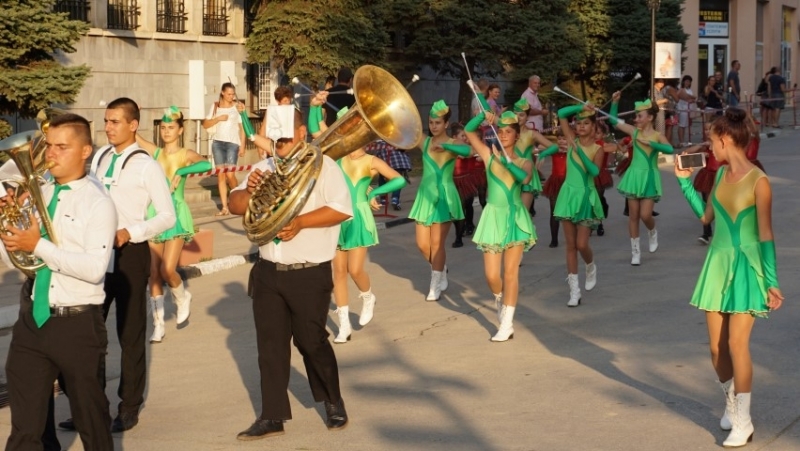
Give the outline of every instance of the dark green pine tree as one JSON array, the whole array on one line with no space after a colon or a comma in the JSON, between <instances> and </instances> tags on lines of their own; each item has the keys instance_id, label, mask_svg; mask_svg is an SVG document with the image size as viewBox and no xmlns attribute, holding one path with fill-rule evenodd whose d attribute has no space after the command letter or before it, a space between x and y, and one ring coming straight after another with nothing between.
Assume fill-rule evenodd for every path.
<instances>
[{"instance_id":1,"label":"dark green pine tree","mask_svg":"<svg viewBox=\"0 0 800 451\"><path fill-rule=\"evenodd\" d=\"M335 75L342 65L354 69L363 64L383 65L389 35L380 25L379 19L367 0L263 0L246 44L249 63L267 63L273 60L288 78L298 77L305 82L315 84L324 80L329 75Z\"/></svg>"},{"instance_id":2,"label":"dark green pine tree","mask_svg":"<svg viewBox=\"0 0 800 451\"><path fill-rule=\"evenodd\" d=\"M577 21L567 13L568 0L428 0L426 10L409 22L410 43L405 52L405 57L420 64L427 64L439 71L459 78L461 87L459 93L459 121L469 120L470 106L473 95L467 86L468 74L461 53L466 54L467 66L474 77L504 75L512 79L523 80L535 73L546 81L578 64L582 55L576 44L582 36Z\"/></svg>"},{"instance_id":3,"label":"dark green pine tree","mask_svg":"<svg viewBox=\"0 0 800 451\"><path fill-rule=\"evenodd\" d=\"M58 60L63 60L63 54L76 51L74 46L89 27L86 22L69 20L66 13L56 13L51 10L55 0L0 0L0 8L3 12L0 16L0 114L18 113L25 117L33 117L37 111L54 103L71 104L80 91L91 69L87 66L65 66Z\"/></svg>"},{"instance_id":4,"label":"dark green pine tree","mask_svg":"<svg viewBox=\"0 0 800 451\"><path fill-rule=\"evenodd\" d=\"M605 97L613 55L609 40L612 22L609 16L607 0L571 0L569 11L576 16L584 33L584 38L580 44L583 56L582 62L571 69L573 80L580 88L580 98L597 101L599 97Z\"/></svg>"},{"instance_id":5,"label":"dark green pine tree","mask_svg":"<svg viewBox=\"0 0 800 451\"><path fill-rule=\"evenodd\" d=\"M641 99L648 95L651 70L651 15L645 0L608 0L608 12L611 19L611 28L608 41L612 54L610 68L612 73L618 76L617 80L611 83L609 91L617 89L637 72L641 74L643 81L633 84L623 97ZM656 42L678 42L685 49L687 37L679 21L682 12L684 0L662 0L656 15Z\"/></svg>"}]
</instances>

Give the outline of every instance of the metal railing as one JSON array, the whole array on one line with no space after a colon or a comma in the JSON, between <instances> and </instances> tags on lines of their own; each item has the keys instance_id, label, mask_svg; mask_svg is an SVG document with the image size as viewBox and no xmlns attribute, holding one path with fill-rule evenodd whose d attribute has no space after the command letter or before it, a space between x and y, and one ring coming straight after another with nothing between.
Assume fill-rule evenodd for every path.
<instances>
[{"instance_id":1,"label":"metal railing","mask_svg":"<svg viewBox=\"0 0 800 451\"><path fill-rule=\"evenodd\" d=\"M69 14L69 20L78 20L88 22L89 0L57 0L52 9L56 12L65 12Z\"/></svg>"},{"instance_id":2,"label":"metal railing","mask_svg":"<svg viewBox=\"0 0 800 451\"><path fill-rule=\"evenodd\" d=\"M109 0L108 4L107 15L108 29L134 30L138 28L138 17L140 13L137 0Z\"/></svg>"},{"instance_id":3,"label":"metal railing","mask_svg":"<svg viewBox=\"0 0 800 451\"><path fill-rule=\"evenodd\" d=\"M226 36L228 33L227 27L228 19L226 8L226 0L204 0L203 7L203 35L222 36Z\"/></svg>"},{"instance_id":4,"label":"metal railing","mask_svg":"<svg viewBox=\"0 0 800 451\"><path fill-rule=\"evenodd\" d=\"M186 26L187 14L185 11L184 0L157 0L157 31L160 32L181 34L186 32Z\"/></svg>"}]
</instances>

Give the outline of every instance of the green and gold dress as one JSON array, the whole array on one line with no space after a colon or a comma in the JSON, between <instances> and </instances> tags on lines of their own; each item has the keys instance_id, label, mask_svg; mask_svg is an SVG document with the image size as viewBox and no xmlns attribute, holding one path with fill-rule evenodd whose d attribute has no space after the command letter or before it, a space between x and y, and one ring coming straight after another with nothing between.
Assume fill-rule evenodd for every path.
<instances>
[{"instance_id":1,"label":"green and gold dress","mask_svg":"<svg viewBox=\"0 0 800 451\"><path fill-rule=\"evenodd\" d=\"M577 152L583 152L589 160L593 160L595 154L603 150L595 143L584 150L576 139L574 145L569 148L566 159L567 160L566 177L558 194L553 215L556 219L569 221L575 224L595 229L600 222L605 217L600 200L594 181L594 177L588 173Z\"/></svg>"},{"instance_id":2,"label":"green and gold dress","mask_svg":"<svg viewBox=\"0 0 800 451\"><path fill-rule=\"evenodd\" d=\"M457 155L451 151L437 152L430 152L431 137L427 137L422 147L423 174L415 201L409 213L409 218L414 219L418 224L429 226L434 223L444 223L464 219L461 200L453 180L453 174ZM446 142L452 144L454 140L450 139Z\"/></svg>"},{"instance_id":3,"label":"green and gold dress","mask_svg":"<svg viewBox=\"0 0 800 451\"><path fill-rule=\"evenodd\" d=\"M347 250L355 248L373 246L379 243L376 225L369 203L367 193L372 177L371 169L374 156L366 154L357 158L346 156L339 159L337 163L345 175L345 179L350 191L353 208L353 216L341 224L338 246L338 250Z\"/></svg>"}]
</instances>

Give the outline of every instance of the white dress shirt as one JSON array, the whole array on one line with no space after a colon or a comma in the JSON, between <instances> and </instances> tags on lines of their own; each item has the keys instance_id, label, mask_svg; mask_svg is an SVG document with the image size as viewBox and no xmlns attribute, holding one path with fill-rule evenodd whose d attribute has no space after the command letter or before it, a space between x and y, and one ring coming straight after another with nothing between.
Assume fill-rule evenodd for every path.
<instances>
[{"instance_id":1,"label":"white dress shirt","mask_svg":"<svg viewBox=\"0 0 800 451\"><path fill-rule=\"evenodd\" d=\"M117 228L117 215L113 202L99 182L90 175L66 184L71 188L60 192L59 199L52 222L57 245L47 239L41 239L34 250L34 255L43 260L52 271L49 298L51 306L69 306L89 304L102 305L105 297L104 280L107 268L113 252L113 245ZM50 183L42 187L45 205L49 203L54 191L54 185ZM0 246L2 253L6 252L4 246Z\"/></svg>"},{"instance_id":2,"label":"white dress shirt","mask_svg":"<svg viewBox=\"0 0 800 451\"><path fill-rule=\"evenodd\" d=\"M542 105L538 97L538 92L534 92L529 87L523 93L521 97L526 99L529 105L531 110L542 110ZM542 132L544 128L544 119L542 115L538 115L532 116L529 115L526 121L529 124L533 123L537 131Z\"/></svg>"},{"instance_id":3,"label":"white dress shirt","mask_svg":"<svg viewBox=\"0 0 800 451\"><path fill-rule=\"evenodd\" d=\"M340 225L327 227L302 229L293 239L277 243L271 242L259 248L260 257L275 263L289 264L300 263L322 263L333 259L339 239ZM327 207L352 217L353 214L351 196L342 171L331 158L323 155L323 162L319 178L316 182L305 205L301 210L300 214L308 213L323 207ZM256 163L252 170L259 169L265 172L274 172L274 162L272 157ZM242 183L233 191L247 189L247 176Z\"/></svg>"},{"instance_id":4,"label":"white dress shirt","mask_svg":"<svg viewBox=\"0 0 800 451\"><path fill-rule=\"evenodd\" d=\"M173 203L166 177L159 163L147 155L135 155L128 160L123 172L122 167L127 155L139 149L138 144L133 144L122 151L115 164L115 170L110 178L104 177L117 149L107 154L101 161L96 161L108 147L98 149L92 164L92 173L104 185L109 185L110 195L117 209L119 229L128 229L131 244L145 242L162 232L174 226L176 219ZM146 219L148 206L152 203L157 214L152 218Z\"/></svg>"}]
</instances>

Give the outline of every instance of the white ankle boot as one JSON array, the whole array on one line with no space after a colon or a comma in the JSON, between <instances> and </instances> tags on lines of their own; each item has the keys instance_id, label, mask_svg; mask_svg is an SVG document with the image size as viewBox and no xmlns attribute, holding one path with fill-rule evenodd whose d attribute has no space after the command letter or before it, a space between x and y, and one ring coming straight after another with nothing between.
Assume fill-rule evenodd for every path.
<instances>
[{"instance_id":1,"label":"white ankle boot","mask_svg":"<svg viewBox=\"0 0 800 451\"><path fill-rule=\"evenodd\" d=\"M440 284L440 291L446 291L449 285L447 277L448 269L447 270L447 265L443 265L445 266L441 272L441 276L439 286Z\"/></svg>"},{"instance_id":2,"label":"white ankle boot","mask_svg":"<svg viewBox=\"0 0 800 451\"><path fill-rule=\"evenodd\" d=\"M352 329L349 317L349 306L343 306L337 308L336 313L338 314L339 324L339 331L338 335L334 338L334 343L345 343L350 340L352 331Z\"/></svg>"},{"instance_id":3,"label":"white ankle boot","mask_svg":"<svg viewBox=\"0 0 800 451\"><path fill-rule=\"evenodd\" d=\"M723 415L720 421L720 428L726 431L730 431L732 427L731 419L734 414L735 399L734 392L734 382L731 378L728 382L719 382L720 386L725 394L726 402L726 407Z\"/></svg>"},{"instance_id":4,"label":"white ankle boot","mask_svg":"<svg viewBox=\"0 0 800 451\"><path fill-rule=\"evenodd\" d=\"M580 291L578 275L576 274L568 274L567 281L569 285L570 293L570 298L567 304L568 307L575 307L580 305L581 297L581 291Z\"/></svg>"},{"instance_id":5,"label":"white ankle boot","mask_svg":"<svg viewBox=\"0 0 800 451\"><path fill-rule=\"evenodd\" d=\"M438 301L442 291L441 284L442 272L433 270L431 277L430 289L425 301Z\"/></svg>"},{"instance_id":6,"label":"white ankle boot","mask_svg":"<svg viewBox=\"0 0 800 451\"><path fill-rule=\"evenodd\" d=\"M366 325L372 320L373 316L374 307L376 302L376 296L370 291L360 293L359 297L362 301L362 309L361 314L359 318L359 323L362 327Z\"/></svg>"},{"instance_id":7,"label":"white ankle boot","mask_svg":"<svg viewBox=\"0 0 800 451\"><path fill-rule=\"evenodd\" d=\"M150 338L150 343L160 343L165 335L164 318L164 298L163 294L158 296L149 298L153 320L154 327L153 332Z\"/></svg>"},{"instance_id":8,"label":"white ankle boot","mask_svg":"<svg viewBox=\"0 0 800 451\"><path fill-rule=\"evenodd\" d=\"M731 419L732 427L731 432L723 443L723 447L740 447L745 446L748 442L752 441L754 430L750 415L750 411L751 393L737 393L734 398L734 411Z\"/></svg>"},{"instance_id":9,"label":"white ankle boot","mask_svg":"<svg viewBox=\"0 0 800 451\"><path fill-rule=\"evenodd\" d=\"M597 279L597 268L595 263L591 262L586 265L586 269L585 290L590 291L595 287Z\"/></svg>"},{"instance_id":10,"label":"white ankle boot","mask_svg":"<svg viewBox=\"0 0 800 451\"><path fill-rule=\"evenodd\" d=\"M658 248L658 234L656 228L652 228L654 229L648 231L649 241L649 252L652 253L656 252Z\"/></svg>"},{"instance_id":11,"label":"white ankle boot","mask_svg":"<svg viewBox=\"0 0 800 451\"><path fill-rule=\"evenodd\" d=\"M641 262L640 237L635 238L631 238L631 251L632 255L631 260L631 265L635 266L639 266Z\"/></svg>"},{"instance_id":12,"label":"white ankle boot","mask_svg":"<svg viewBox=\"0 0 800 451\"><path fill-rule=\"evenodd\" d=\"M177 307L177 312L176 316L177 324L181 324L189 318L190 314L190 308L192 297L191 293L186 290L185 289L183 281L176 287L170 287L173 300Z\"/></svg>"},{"instance_id":13,"label":"white ankle boot","mask_svg":"<svg viewBox=\"0 0 800 451\"><path fill-rule=\"evenodd\" d=\"M513 338L514 331L513 326L513 318L515 311L515 307L513 306L503 305L502 312L502 318L498 332L490 340L494 342L503 342Z\"/></svg>"},{"instance_id":14,"label":"white ankle boot","mask_svg":"<svg viewBox=\"0 0 800 451\"><path fill-rule=\"evenodd\" d=\"M498 323L502 322L502 318L504 305L503 306L502 297L503 297L502 293L498 293L500 294L494 294L494 299L496 310L498 321Z\"/></svg>"}]
</instances>

